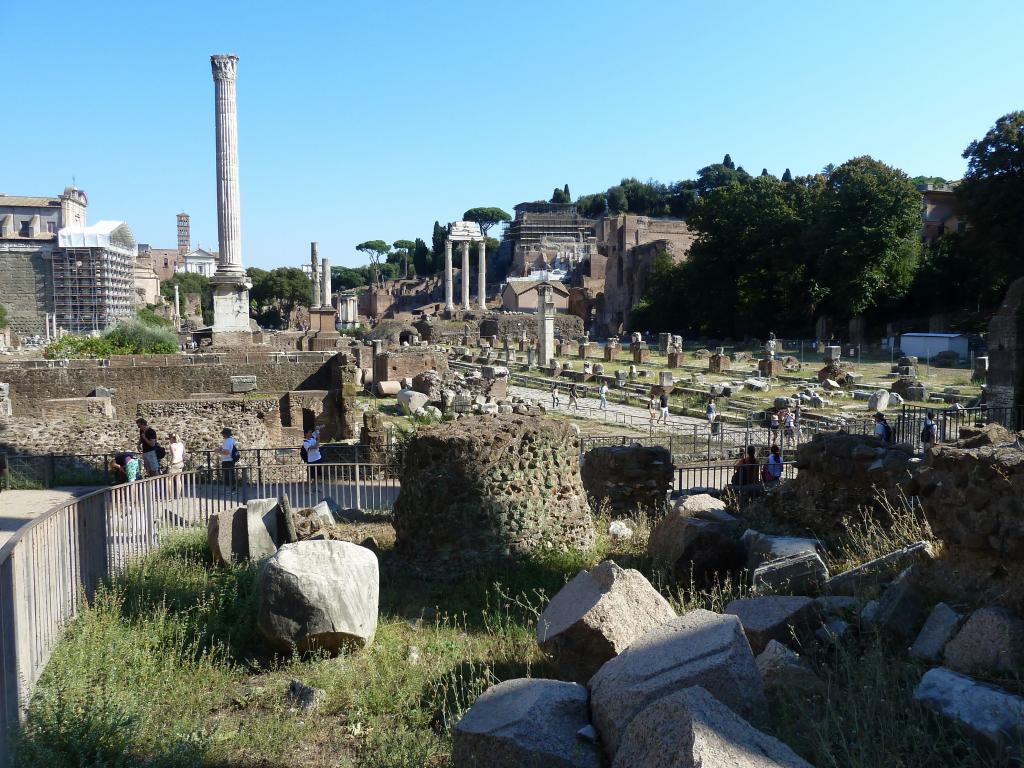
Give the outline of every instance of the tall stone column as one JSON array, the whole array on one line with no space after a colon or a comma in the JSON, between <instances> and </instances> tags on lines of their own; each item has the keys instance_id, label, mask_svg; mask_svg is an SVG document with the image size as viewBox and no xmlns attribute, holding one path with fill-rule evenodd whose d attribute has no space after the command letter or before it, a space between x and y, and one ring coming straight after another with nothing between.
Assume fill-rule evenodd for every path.
<instances>
[{"instance_id":1,"label":"tall stone column","mask_svg":"<svg viewBox=\"0 0 1024 768\"><path fill-rule=\"evenodd\" d=\"M311 242L311 254L310 258L311 270L311 293L310 310L314 309L320 306L321 300L320 277L320 269L318 253L318 242Z\"/></svg>"},{"instance_id":2,"label":"tall stone column","mask_svg":"<svg viewBox=\"0 0 1024 768\"><path fill-rule=\"evenodd\" d=\"M478 296L479 306L481 310L486 310L486 243L483 239L478 242L478 259L479 263L478 270Z\"/></svg>"},{"instance_id":3,"label":"tall stone column","mask_svg":"<svg viewBox=\"0 0 1024 768\"><path fill-rule=\"evenodd\" d=\"M538 297L537 315L538 323L537 331L538 341L539 365L546 368L555 356L554 333L555 308L550 284L542 283L537 287Z\"/></svg>"},{"instance_id":4,"label":"tall stone column","mask_svg":"<svg viewBox=\"0 0 1024 768\"><path fill-rule=\"evenodd\" d=\"M326 309L333 309L331 298L331 276L329 258L323 257L321 264L321 306Z\"/></svg>"},{"instance_id":5,"label":"tall stone column","mask_svg":"<svg viewBox=\"0 0 1024 768\"><path fill-rule=\"evenodd\" d=\"M470 244L468 240L461 243L462 259L462 272L461 277L462 299L462 309L468 312L471 308L470 301Z\"/></svg>"},{"instance_id":6,"label":"tall stone column","mask_svg":"<svg viewBox=\"0 0 1024 768\"><path fill-rule=\"evenodd\" d=\"M445 310L450 313L454 311L453 294L453 275L452 252L452 246L451 241L446 238L445 243L445 265L444 270L445 290Z\"/></svg>"},{"instance_id":7,"label":"tall stone column","mask_svg":"<svg viewBox=\"0 0 1024 768\"><path fill-rule=\"evenodd\" d=\"M214 296L214 342L235 343L251 341L248 290L251 286L244 271L241 248L239 169L237 130L236 82L238 57L233 55L212 55L211 65L215 89L215 120L219 261L216 272L211 280Z\"/></svg>"}]
</instances>

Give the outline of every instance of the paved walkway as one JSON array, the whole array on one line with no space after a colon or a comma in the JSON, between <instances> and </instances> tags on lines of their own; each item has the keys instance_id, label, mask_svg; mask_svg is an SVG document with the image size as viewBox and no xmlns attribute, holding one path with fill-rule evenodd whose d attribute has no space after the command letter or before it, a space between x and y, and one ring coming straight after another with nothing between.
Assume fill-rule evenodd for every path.
<instances>
[{"instance_id":1,"label":"paved walkway","mask_svg":"<svg viewBox=\"0 0 1024 768\"><path fill-rule=\"evenodd\" d=\"M73 498L98 490L96 486L86 487L61 487L45 490L0 490L0 545L7 541L22 525L52 508Z\"/></svg>"}]
</instances>

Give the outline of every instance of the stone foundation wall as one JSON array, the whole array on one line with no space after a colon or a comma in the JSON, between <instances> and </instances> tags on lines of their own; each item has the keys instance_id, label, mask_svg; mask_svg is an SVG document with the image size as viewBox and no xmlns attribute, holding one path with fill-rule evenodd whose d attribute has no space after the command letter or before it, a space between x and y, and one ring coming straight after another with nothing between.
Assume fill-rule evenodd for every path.
<instances>
[{"instance_id":1,"label":"stone foundation wall","mask_svg":"<svg viewBox=\"0 0 1024 768\"><path fill-rule=\"evenodd\" d=\"M267 352L234 356L137 356L111 359L109 367L102 367L94 360L71 361L68 367L35 368L14 364L0 366L0 382L10 383L14 416L41 416L43 400L89 396L98 387L116 389L111 399L119 414L133 414L140 400L179 399L195 393L226 394L231 392L231 376L252 375L256 377L258 392L284 392L308 389L326 390L331 388L336 358L323 360L323 356L296 356L294 363L283 357L272 358Z\"/></svg>"},{"instance_id":2,"label":"stone foundation wall","mask_svg":"<svg viewBox=\"0 0 1024 768\"><path fill-rule=\"evenodd\" d=\"M373 382L390 381L397 381L407 377L412 378L421 373L432 370L446 376L449 371L447 357L441 351L429 349L409 348L384 352L377 355L374 360L373 375Z\"/></svg>"},{"instance_id":3,"label":"stone foundation wall","mask_svg":"<svg viewBox=\"0 0 1024 768\"><path fill-rule=\"evenodd\" d=\"M671 453L664 447L637 446L612 446L593 448L585 454L582 464L582 480L587 493L597 504L608 503L614 516L621 516L633 513L655 514L660 511L673 485L673 465Z\"/></svg>"},{"instance_id":4,"label":"stone foundation wall","mask_svg":"<svg viewBox=\"0 0 1024 768\"><path fill-rule=\"evenodd\" d=\"M54 241L30 241L0 240L0 303L6 307L11 328L20 335L45 334L45 313L53 311L52 298L52 272L48 257L53 251Z\"/></svg>"},{"instance_id":5,"label":"stone foundation wall","mask_svg":"<svg viewBox=\"0 0 1024 768\"><path fill-rule=\"evenodd\" d=\"M484 337L501 336L509 336L515 339L520 339L524 330L528 338L537 342L537 319L535 314L515 313L507 313L483 320L480 324L480 335ZM569 340L574 340L584 336L584 320L576 315L558 314L555 317L555 336Z\"/></svg>"}]
</instances>

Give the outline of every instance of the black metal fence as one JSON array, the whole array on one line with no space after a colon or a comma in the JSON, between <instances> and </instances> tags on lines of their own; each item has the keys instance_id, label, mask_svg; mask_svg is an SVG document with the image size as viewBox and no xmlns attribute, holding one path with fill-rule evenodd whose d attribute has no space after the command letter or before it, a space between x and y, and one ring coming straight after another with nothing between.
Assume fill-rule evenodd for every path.
<instances>
[{"instance_id":1,"label":"black metal fence","mask_svg":"<svg viewBox=\"0 0 1024 768\"><path fill-rule=\"evenodd\" d=\"M921 436L928 413L934 413L937 432L936 438L939 443L953 442L959 439L961 427L980 427L989 424L999 424L1012 431L1017 431L1024 428L1024 406L994 407L985 405L968 408L956 406L939 409L926 406L910 406L904 405L901 412L896 418L896 423L891 425L895 432L897 442L910 444L917 450L921 450L922 446Z\"/></svg>"}]
</instances>

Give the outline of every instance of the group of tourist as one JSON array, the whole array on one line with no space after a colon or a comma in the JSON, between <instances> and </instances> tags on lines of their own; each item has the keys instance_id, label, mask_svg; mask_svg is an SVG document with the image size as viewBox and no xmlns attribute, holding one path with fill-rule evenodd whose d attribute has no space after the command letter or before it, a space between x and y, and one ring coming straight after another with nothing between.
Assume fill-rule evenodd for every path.
<instances>
[{"instance_id":1,"label":"group of tourist","mask_svg":"<svg viewBox=\"0 0 1024 768\"><path fill-rule=\"evenodd\" d=\"M781 429L784 445L791 445L799 442L800 407L798 402L793 409L786 407L777 410L773 409L769 415L768 428L772 444L778 444Z\"/></svg>"},{"instance_id":2,"label":"group of tourist","mask_svg":"<svg viewBox=\"0 0 1024 768\"><path fill-rule=\"evenodd\" d=\"M762 466L758 460L755 446L748 445L734 465L734 470L731 481L734 486L747 486L759 483L770 484L780 481L783 470L783 461L780 447L774 443L770 448L766 463Z\"/></svg>"},{"instance_id":3,"label":"group of tourist","mask_svg":"<svg viewBox=\"0 0 1024 768\"><path fill-rule=\"evenodd\" d=\"M653 390L648 403L649 419L652 426L656 423L668 424L669 408L669 401L668 394L662 390L657 396Z\"/></svg>"},{"instance_id":4,"label":"group of tourist","mask_svg":"<svg viewBox=\"0 0 1024 768\"><path fill-rule=\"evenodd\" d=\"M160 444L157 432L145 419L140 418L135 421L138 429L138 449L119 452L115 454L110 466L118 483L133 482L145 476L150 477L166 474L172 476L181 475L184 471L186 448L179 434L171 431L167 436L168 442L166 448ZM220 461L226 483L234 484L235 465L239 457L238 446L231 429L225 427L222 431L223 441L219 450ZM162 470L162 461L167 460L166 473Z\"/></svg>"},{"instance_id":5,"label":"group of tourist","mask_svg":"<svg viewBox=\"0 0 1024 768\"><path fill-rule=\"evenodd\" d=\"M579 390L576 383L572 382L568 389L568 407L579 410ZM609 388L607 383L602 382L599 387L598 391L599 401L599 409L603 410L607 410L608 406L608 399ZM561 391L558 384L556 383L552 385L551 392L552 410L557 410L561 402Z\"/></svg>"}]
</instances>

